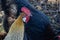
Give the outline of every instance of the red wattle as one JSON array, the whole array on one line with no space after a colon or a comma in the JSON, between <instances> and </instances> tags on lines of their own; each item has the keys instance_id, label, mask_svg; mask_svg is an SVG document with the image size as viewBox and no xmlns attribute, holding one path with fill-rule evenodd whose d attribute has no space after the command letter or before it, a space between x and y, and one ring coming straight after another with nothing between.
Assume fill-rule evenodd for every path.
<instances>
[{"instance_id":1,"label":"red wattle","mask_svg":"<svg viewBox=\"0 0 60 40\"><path fill-rule=\"evenodd\" d=\"M30 19L30 17L26 16L26 24Z\"/></svg>"}]
</instances>

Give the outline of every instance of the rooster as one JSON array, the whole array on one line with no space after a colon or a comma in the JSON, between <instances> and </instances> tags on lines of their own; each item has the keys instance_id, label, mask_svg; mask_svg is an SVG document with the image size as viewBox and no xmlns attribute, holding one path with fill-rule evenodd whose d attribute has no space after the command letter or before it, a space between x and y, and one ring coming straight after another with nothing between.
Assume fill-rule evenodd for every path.
<instances>
[{"instance_id":1,"label":"rooster","mask_svg":"<svg viewBox=\"0 0 60 40\"><path fill-rule=\"evenodd\" d=\"M24 13L24 16L21 18L23 21L24 22L24 28L22 29L22 28L20 28L20 27L23 27L21 26L22 24L19 24L19 23L15 24L15 22L19 22L17 20L13 23L9 31L7 36L6 36L5 40L8 40L9 39L10 40L10 38L12 38L12 40L18 40L19 37L21 37L22 40L53 40L54 34L52 31L49 19L46 15L36 9L28 2L28 0L24 0L22 1L22 0L15 0L18 7L18 13L20 12L23 12ZM23 37L19 35L19 37L16 38L15 36L17 36L18 35L18 32L16 30L13 30L16 29L15 25L20 25L20 27L17 28L19 29L19 33L24 32L24 37ZM13 32L15 35L12 36ZM23 32L22 30L24 30ZM17 18L18 19L19 17ZM20 34L23 35L23 34ZM15 28L13 29L13 28ZM8 37L8 36L10 36ZM23 39L23 38L25 38ZM19 15L19 14L18 15ZM21 14L20 14L21 15ZM20 20L19 20L20 21ZM14 25L15 24L15 25ZM14 26L13 25L14 25ZM16 33L16 34L15 33ZM11 36L12 36L12 37ZM14 38L15 37L15 38ZM25 39L26 38L26 39ZM19 40L20 40L20 39Z\"/></svg>"},{"instance_id":2,"label":"rooster","mask_svg":"<svg viewBox=\"0 0 60 40\"><path fill-rule=\"evenodd\" d=\"M15 0L17 5L18 5L18 12L20 12L29 13L24 11L26 10L20 10L24 8L21 7L25 7L29 9L27 10L30 10L29 14L30 12L30 16L24 17L29 20L26 22L25 20L25 31L27 38L27 40L53 40L54 38L54 34L52 29L51 26L49 18L43 13L38 10L34 8L34 6L30 4L28 0L22 0L24 1L20 0Z\"/></svg>"},{"instance_id":3,"label":"rooster","mask_svg":"<svg viewBox=\"0 0 60 40\"><path fill-rule=\"evenodd\" d=\"M23 15L22 17L23 13L22 13L11 26L11 27L7 35L4 40L23 40L24 34L24 24L22 20Z\"/></svg>"}]
</instances>

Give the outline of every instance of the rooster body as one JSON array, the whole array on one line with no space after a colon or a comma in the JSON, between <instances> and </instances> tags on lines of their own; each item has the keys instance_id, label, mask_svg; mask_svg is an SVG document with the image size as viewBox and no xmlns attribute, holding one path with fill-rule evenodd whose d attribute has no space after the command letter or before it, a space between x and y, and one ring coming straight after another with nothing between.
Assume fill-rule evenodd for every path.
<instances>
[{"instance_id":1,"label":"rooster body","mask_svg":"<svg viewBox=\"0 0 60 40\"><path fill-rule=\"evenodd\" d=\"M54 36L54 34L51 27L49 19L45 14L34 8L34 6L30 4L28 0L22 0L24 1L20 0L16 0L16 2L18 6L18 12L19 10L21 13L21 8L25 6L27 8L30 10L32 16L30 16L30 20L26 23L25 24L25 31L27 39L28 40L53 40ZM24 40L25 40L25 39L24 38Z\"/></svg>"},{"instance_id":2,"label":"rooster body","mask_svg":"<svg viewBox=\"0 0 60 40\"><path fill-rule=\"evenodd\" d=\"M24 32L24 24L22 20L22 16L19 16L16 20L12 25L7 35L4 40L23 40L24 34L23 36Z\"/></svg>"}]
</instances>

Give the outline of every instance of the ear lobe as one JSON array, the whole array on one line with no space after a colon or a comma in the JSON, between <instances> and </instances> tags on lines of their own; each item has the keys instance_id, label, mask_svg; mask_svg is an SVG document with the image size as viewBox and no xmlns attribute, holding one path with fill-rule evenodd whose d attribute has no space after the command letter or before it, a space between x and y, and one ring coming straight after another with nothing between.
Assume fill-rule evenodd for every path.
<instances>
[{"instance_id":1,"label":"ear lobe","mask_svg":"<svg viewBox=\"0 0 60 40\"><path fill-rule=\"evenodd\" d=\"M22 18L23 22L27 23L30 19L31 18L27 16Z\"/></svg>"},{"instance_id":2,"label":"ear lobe","mask_svg":"<svg viewBox=\"0 0 60 40\"><path fill-rule=\"evenodd\" d=\"M24 17L22 18L23 22L26 22L26 17Z\"/></svg>"}]
</instances>

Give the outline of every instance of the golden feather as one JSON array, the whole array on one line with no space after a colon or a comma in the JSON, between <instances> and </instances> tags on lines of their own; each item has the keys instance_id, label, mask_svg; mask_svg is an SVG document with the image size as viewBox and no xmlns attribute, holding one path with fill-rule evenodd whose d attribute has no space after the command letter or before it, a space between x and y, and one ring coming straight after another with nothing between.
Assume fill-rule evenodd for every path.
<instances>
[{"instance_id":1,"label":"golden feather","mask_svg":"<svg viewBox=\"0 0 60 40\"><path fill-rule=\"evenodd\" d=\"M21 13L21 14L15 21L12 25L7 35L4 40L23 40L24 34L24 24L22 20L23 13Z\"/></svg>"}]
</instances>

